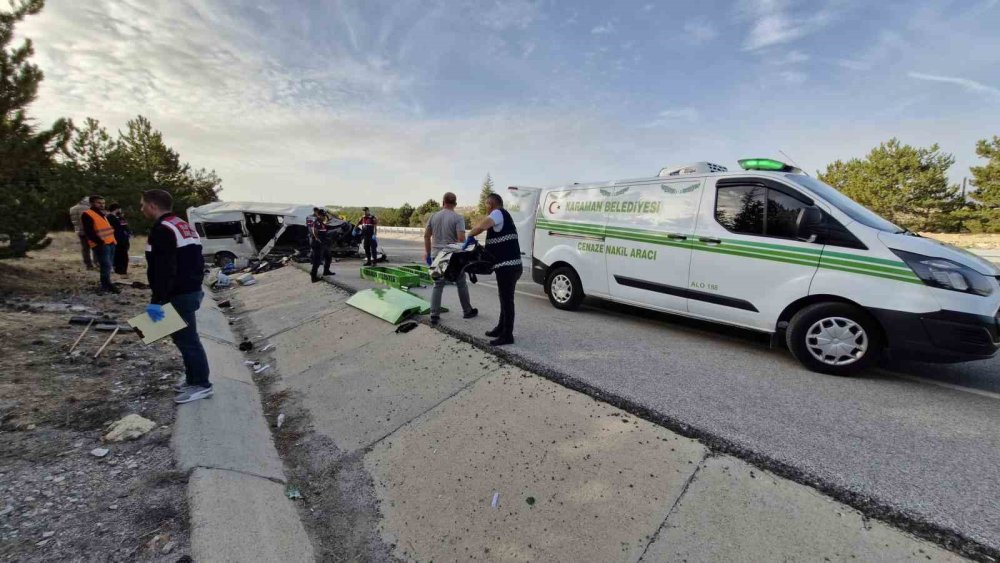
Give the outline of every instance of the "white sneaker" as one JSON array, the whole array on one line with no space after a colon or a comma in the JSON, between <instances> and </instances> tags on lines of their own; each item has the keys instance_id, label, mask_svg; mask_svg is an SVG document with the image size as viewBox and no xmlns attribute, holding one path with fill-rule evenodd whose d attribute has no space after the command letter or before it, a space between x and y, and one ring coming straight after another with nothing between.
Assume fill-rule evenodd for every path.
<instances>
[{"instance_id":1,"label":"white sneaker","mask_svg":"<svg viewBox=\"0 0 1000 563\"><path fill-rule=\"evenodd\" d=\"M178 405L212 397L214 390L212 387L207 387L189 386L186 390L173 399Z\"/></svg>"}]
</instances>

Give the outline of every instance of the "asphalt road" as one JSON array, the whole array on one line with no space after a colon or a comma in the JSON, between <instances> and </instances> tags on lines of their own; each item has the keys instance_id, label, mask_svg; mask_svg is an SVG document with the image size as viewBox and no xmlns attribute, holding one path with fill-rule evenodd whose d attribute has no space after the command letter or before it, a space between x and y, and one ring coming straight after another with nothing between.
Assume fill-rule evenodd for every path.
<instances>
[{"instance_id":1,"label":"asphalt road","mask_svg":"<svg viewBox=\"0 0 1000 563\"><path fill-rule=\"evenodd\" d=\"M568 313L551 307L540 286L522 277L517 294L516 342L508 351L679 422L821 479L823 484L871 498L900 512L960 534L994 549L1000 549L1000 359L953 365L901 363L853 378L829 377L804 370L785 350L770 350L766 335L588 299L581 310ZM446 288L444 304L454 311L441 317L444 326L479 337L495 324L498 310L495 286L491 277L472 287L472 300L481 312L479 318L462 321L454 288ZM422 241L383 240L384 249L394 263L421 261ZM371 285L358 278L356 261L339 263L337 280L359 288Z\"/></svg>"}]
</instances>

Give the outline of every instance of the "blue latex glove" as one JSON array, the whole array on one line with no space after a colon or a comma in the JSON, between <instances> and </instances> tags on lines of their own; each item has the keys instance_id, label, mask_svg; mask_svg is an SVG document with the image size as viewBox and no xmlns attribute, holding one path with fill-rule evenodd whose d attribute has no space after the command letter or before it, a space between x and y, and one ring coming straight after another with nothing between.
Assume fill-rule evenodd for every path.
<instances>
[{"instance_id":1,"label":"blue latex glove","mask_svg":"<svg viewBox=\"0 0 1000 563\"><path fill-rule=\"evenodd\" d=\"M146 306L146 312L153 322L159 322L165 318L165 314L163 310L161 305L157 304L150 304Z\"/></svg>"},{"instance_id":2,"label":"blue latex glove","mask_svg":"<svg viewBox=\"0 0 1000 563\"><path fill-rule=\"evenodd\" d=\"M463 251L470 246L476 244L476 239L472 236L468 236L463 245L462 248Z\"/></svg>"},{"instance_id":3,"label":"blue latex glove","mask_svg":"<svg viewBox=\"0 0 1000 563\"><path fill-rule=\"evenodd\" d=\"M431 266L433 261L431 255L429 254L428 253L425 257L425 261L427 265L427 266Z\"/></svg>"}]
</instances>

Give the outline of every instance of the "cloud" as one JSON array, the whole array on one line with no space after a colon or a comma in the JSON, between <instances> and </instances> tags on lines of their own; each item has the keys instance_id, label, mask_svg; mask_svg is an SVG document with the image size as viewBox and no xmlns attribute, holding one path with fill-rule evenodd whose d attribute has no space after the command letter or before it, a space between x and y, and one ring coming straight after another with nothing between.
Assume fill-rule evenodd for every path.
<instances>
[{"instance_id":1,"label":"cloud","mask_svg":"<svg viewBox=\"0 0 1000 563\"><path fill-rule=\"evenodd\" d=\"M689 41L695 44L702 44L712 40L718 36L718 32L715 27L704 18L689 20L684 24L683 29Z\"/></svg>"},{"instance_id":2,"label":"cloud","mask_svg":"<svg viewBox=\"0 0 1000 563\"><path fill-rule=\"evenodd\" d=\"M793 84L800 84L804 83L807 79L807 75L804 73L796 71L782 71L779 75L786 83Z\"/></svg>"},{"instance_id":3,"label":"cloud","mask_svg":"<svg viewBox=\"0 0 1000 563\"><path fill-rule=\"evenodd\" d=\"M754 51L765 48L794 41L814 32L828 25L833 19L831 11L824 9L816 10L806 16L796 17L788 12L785 0L745 0L744 5L744 11L752 22L751 28L743 46L744 51Z\"/></svg>"},{"instance_id":4,"label":"cloud","mask_svg":"<svg viewBox=\"0 0 1000 563\"><path fill-rule=\"evenodd\" d=\"M693 124L699 120L700 114L697 109L690 107L678 107L664 110L658 113L655 119L649 122L642 127L647 128L656 128L684 123Z\"/></svg>"},{"instance_id":5,"label":"cloud","mask_svg":"<svg viewBox=\"0 0 1000 563\"><path fill-rule=\"evenodd\" d=\"M846 69L856 71L866 71L871 69L872 67L871 63L859 60L844 59L836 60L838 65Z\"/></svg>"},{"instance_id":6,"label":"cloud","mask_svg":"<svg viewBox=\"0 0 1000 563\"><path fill-rule=\"evenodd\" d=\"M487 10L482 13L481 21L489 28L500 31L510 28L524 29L539 19L541 11L537 2L530 0L506 0L494 2Z\"/></svg>"},{"instance_id":7,"label":"cloud","mask_svg":"<svg viewBox=\"0 0 1000 563\"><path fill-rule=\"evenodd\" d=\"M607 23L596 26L591 29L591 33L595 35L608 35L616 32L615 28L614 23L609 21Z\"/></svg>"},{"instance_id":8,"label":"cloud","mask_svg":"<svg viewBox=\"0 0 1000 563\"><path fill-rule=\"evenodd\" d=\"M976 81L964 78L933 75L915 72L910 71L907 76L915 79L956 85L968 91L980 94L984 94L993 99L1000 101L1000 89L986 85Z\"/></svg>"}]
</instances>

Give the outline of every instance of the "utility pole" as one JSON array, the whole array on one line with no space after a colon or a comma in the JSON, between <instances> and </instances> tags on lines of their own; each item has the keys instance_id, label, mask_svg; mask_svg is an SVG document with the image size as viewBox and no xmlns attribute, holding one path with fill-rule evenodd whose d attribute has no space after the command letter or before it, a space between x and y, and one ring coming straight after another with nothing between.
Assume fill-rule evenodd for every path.
<instances>
[{"instance_id":1,"label":"utility pole","mask_svg":"<svg viewBox=\"0 0 1000 563\"><path fill-rule=\"evenodd\" d=\"M963 203L967 203L966 195L967 177L963 177L961 192L961 195Z\"/></svg>"}]
</instances>

